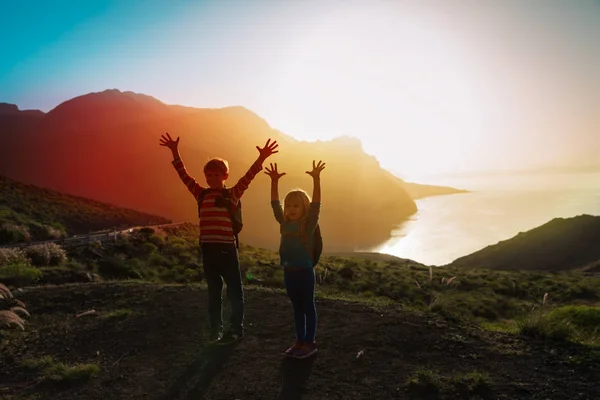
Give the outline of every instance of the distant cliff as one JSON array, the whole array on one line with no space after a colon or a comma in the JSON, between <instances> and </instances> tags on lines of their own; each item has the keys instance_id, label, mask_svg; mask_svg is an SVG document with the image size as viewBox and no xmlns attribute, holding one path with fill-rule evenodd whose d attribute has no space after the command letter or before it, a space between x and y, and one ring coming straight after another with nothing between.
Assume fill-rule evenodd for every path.
<instances>
[{"instance_id":1,"label":"distant cliff","mask_svg":"<svg viewBox=\"0 0 600 400\"><path fill-rule=\"evenodd\" d=\"M404 182L403 186L409 195L413 200L434 196L454 194L469 193L469 190L458 189L450 187L444 186L437 186L420 184L416 183Z\"/></svg>"},{"instance_id":2,"label":"distant cliff","mask_svg":"<svg viewBox=\"0 0 600 400\"><path fill-rule=\"evenodd\" d=\"M557 218L543 225L529 231L521 233L510 239L488 247L466 256L457 259L450 264L452 266L497 269L531 270L544 270L553 271L583 269L597 269L600 261L600 216L581 215L573 218Z\"/></svg>"}]
</instances>

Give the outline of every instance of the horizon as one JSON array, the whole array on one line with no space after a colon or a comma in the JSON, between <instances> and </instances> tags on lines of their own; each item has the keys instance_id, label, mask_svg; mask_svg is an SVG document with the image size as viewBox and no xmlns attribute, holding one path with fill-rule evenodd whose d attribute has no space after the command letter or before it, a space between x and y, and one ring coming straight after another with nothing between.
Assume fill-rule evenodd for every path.
<instances>
[{"instance_id":1,"label":"horizon","mask_svg":"<svg viewBox=\"0 0 600 400\"><path fill-rule=\"evenodd\" d=\"M46 112L70 98L111 88L150 95L167 104L206 108L242 106L261 116L274 128L301 141L327 140L341 136L357 137L367 153L376 157L384 168L411 182L427 176L457 173L483 173L510 167L516 171L555 166L573 167L593 164L600 149L598 110L600 106L600 50L593 39L600 36L600 2L583 0L577 2L541 1L493 3L463 0L453 3L404 1L402 5L379 1L366 4L331 1L301 6L263 1L242 4L231 2L131 2L93 1L82 4L66 1L49 4L34 2L9 4L0 31L12 40L3 44L3 59L0 63L0 101L15 104L21 109L39 109ZM396 135L399 147L389 145L389 135Z\"/></svg>"}]
</instances>

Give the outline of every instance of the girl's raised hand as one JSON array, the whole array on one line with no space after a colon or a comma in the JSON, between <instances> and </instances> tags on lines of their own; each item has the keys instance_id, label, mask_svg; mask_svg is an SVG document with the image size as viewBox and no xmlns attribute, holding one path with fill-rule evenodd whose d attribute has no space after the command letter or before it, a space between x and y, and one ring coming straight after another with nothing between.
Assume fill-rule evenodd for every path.
<instances>
[{"instance_id":1,"label":"girl's raised hand","mask_svg":"<svg viewBox=\"0 0 600 400\"><path fill-rule=\"evenodd\" d=\"M277 163L273 164L274 163L270 163L270 170L269 167L264 168L266 169L265 175L266 174L271 177L272 180L277 180L287 173L279 173L277 169Z\"/></svg>"},{"instance_id":2,"label":"girl's raised hand","mask_svg":"<svg viewBox=\"0 0 600 400\"><path fill-rule=\"evenodd\" d=\"M325 163L324 163L320 160L316 165L314 159L313 161L313 167L312 171L306 171L306 173L310 175L315 179L316 179L320 178L320 174L321 172L325 167Z\"/></svg>"},{"instance_id":3,"label":"girl's raised hand","mask_svg":"<svg viewBox=\"0 0 600 400\"><path fill-rule=\"evenodd\" d=\"M161 146L163 146L167 147L172 150L177 150L178 145L179 141L179 137L174 141L169 134L170 133L166 133L166 138L165 135L161 135L161 139L159 141Z\"/></svg>"}]
</instances>

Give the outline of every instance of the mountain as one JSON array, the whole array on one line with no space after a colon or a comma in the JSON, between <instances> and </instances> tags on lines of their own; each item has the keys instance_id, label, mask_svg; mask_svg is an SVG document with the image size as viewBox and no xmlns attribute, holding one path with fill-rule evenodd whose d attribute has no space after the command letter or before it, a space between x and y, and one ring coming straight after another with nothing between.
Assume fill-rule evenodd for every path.
<instances>
[{"instance_id":1,"label":"mountain","mask_svg":"<svg viewBox=\"0 0 600 400\"><path fill-rule=\"evenodd\" d=\"M0 103L0 116L6 119L2 120L5 122L11 117L13 118L26 117L42 117L46 114L39 110L20 110L17 105L6 103Z\"/></svg>"},{"instance_id":2,"label":"mountain","mask_svg":"<svg viewBox=\"0 0 600 400\"><path fill-rule=\"evenodd\" d=\"M449 266L472 267L492 269L537 270L559 271L580 269L593 270L598 267L600 259L600 216L582 215L572 218L556 218L545 224L529 231L520 233L514 237L455 260Z\"/></svg>"},{"instance_id":3,"label":"mountain","mask_svg":"<svg viewBox=\"0 0 600 400\"><path fill-rule=\"evenodd\" d=\"M171 152L157 143L164 131L181 137L180 152L190 174L203 184L202 167L210 157L219 156L228 160L230 165L229 186L234 185L258 156L255 146L264 144L268 138L278 140L280 152L267 161L276 163L288 174L280 181L282 197L291 188L302 187L312 193L312 180L303 172L310 168L313 159L322 159L328 164L322 178L323 200L321 226L323 230L326 251L347 251L374 246L388 239L391 231L408 216L416 211L416 205L408 193L404 182L383 169L374 157L365 154L358 140L344 137L325 142L302 142L271 128L266 121L247 109L238 106L215 109L204 109L167 105L152 97L113 89L98 93L90 93L64 102L46 114L26 116L12 109L10 115L0 115L0 172L17 180L67 193L167 217L174 220L197 220L196 204L171 165ZM243 197L245 226L240 240L252 245L273 248L277 246L279 232L269 204L269 178L260 173Z\"/></svg>"},{"instance_id":4,"label":"mountain","mask_svg":"<svg viewBox=\"0 0 600 400\"><path fill-rule=\"evenodd\" d=\"M171 222L164 218L79 197L67 195L54 191L18 182L0 175L0 244L18 241L28 238L32 240L43 240L66 234L70 235L105 229L144 225L164 224Z\"/></svg>"}]
</instances>

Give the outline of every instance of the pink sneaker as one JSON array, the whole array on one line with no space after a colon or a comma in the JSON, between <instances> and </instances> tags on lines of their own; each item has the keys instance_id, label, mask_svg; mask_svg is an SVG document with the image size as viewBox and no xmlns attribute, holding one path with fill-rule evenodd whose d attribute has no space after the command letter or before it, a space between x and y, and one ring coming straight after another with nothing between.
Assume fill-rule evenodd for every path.
<instances>
[{"instance_id":1,"label":"pink sneaker","mask_svg":"<svg viewBox=\"0 0 600 400\"><path fill-rule=\"evenodd\" d=\"M301 342L300 341L296 341L291 347L286 350L285 349L285 354L288 355L289 355L293 354L296 350L297 349L301 346Z\"/></svg>"},{"instance_id":2,"label":"pink sneaker","mask_svg":"<svg viewBox=\"0 0 600 400\"><path fill-rule=\"evenodd\" d=\"M314 343L302 343L296 350L289 353L292 357L299 359L304 359L309 357L313 355L317 352L316 342L312 342Z\"/></svg>"}]
</instances>

